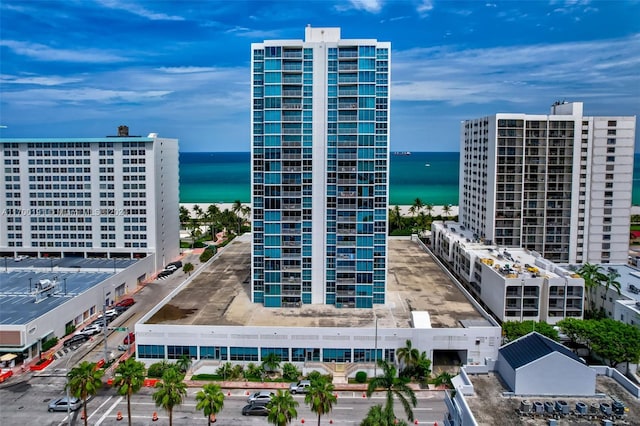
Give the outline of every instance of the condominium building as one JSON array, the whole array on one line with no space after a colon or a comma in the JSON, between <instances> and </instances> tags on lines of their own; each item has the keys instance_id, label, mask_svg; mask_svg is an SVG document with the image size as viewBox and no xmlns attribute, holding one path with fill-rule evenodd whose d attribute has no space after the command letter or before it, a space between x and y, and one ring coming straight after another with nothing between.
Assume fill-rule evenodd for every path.
<instances>
[{"instance_id":1,"label":"condominium building","mask_svg":"<svg viewBox=\"0 0 640 426\"><path fill-rule=\"evenodd\" d=\"M441 222L437 221L432 224L431 246L434 254L477 300L500 322L532 320L554 324L565 318L583 318L584 285L584 279L573 270L545 259L537 252L519 247L502 247L486 244L473 236L472 232L458 222Z\"/></svg>"},{"instance_id":2,"label":"condominium building","mask_svg":"<svg viewBox=\"0 0 640 426\"><path fill-rule=\"evenodd\" d=\"M461 130L459 219L462 225L485 242L508 247L523 247L540 253L544 258L557 262L623 263L627 260L633 173L636 116L594 117L584 116L582 102L555 102L548 116L516 113L502 113L461 123Z\"/></svg>"},{"instance_id":3,"label":"condominium building","mask_svg":"<svg viewBox=\"0 0 640 426\"><path fill-rule=\"evenodd\" d=\"M155 270L179 255L178 140L158 137L154 132L146 137L129 136L127 126L120 126L118 136L99 138L2 138L0 155L4 166L0 175L6 189L0 194L0 205L4 211L0 218L0 256L23 256L55 258L76 257L129 258L155 257L153 263Z\"/></svg>"},{"instance_id":4,"label":"condominium building","mask_svg":"<svg viewBox=\"0 0 640 426\"><path fill-rule=\"evenodd\" d=\"M252 209L253 219L252 268L251 301L270 307L293 307L305 304L329 304L338 307L370 308L385 301L386 278L388 181L390 43L369 39L340 39L340 28L314 28L307 26L304 40L272 40L252 44Z\"/></svg>"}]
</instances>

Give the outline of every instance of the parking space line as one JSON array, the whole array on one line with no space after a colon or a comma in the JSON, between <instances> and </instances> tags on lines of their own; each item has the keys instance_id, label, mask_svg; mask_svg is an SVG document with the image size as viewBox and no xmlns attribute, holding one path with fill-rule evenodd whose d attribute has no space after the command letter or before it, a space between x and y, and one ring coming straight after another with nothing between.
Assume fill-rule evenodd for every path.
<instances>
[{"instance_id":1,"label":"parking space line","mask_svg":"<svg viewBox=\"0 0 640 426\"><path fill-rule=\"evenodd\" d=\"M95 426L99 426L114 409L123 399L123 398L124 397L120 396L103 415L96 423Z\"/></svg>"}]
</instances>

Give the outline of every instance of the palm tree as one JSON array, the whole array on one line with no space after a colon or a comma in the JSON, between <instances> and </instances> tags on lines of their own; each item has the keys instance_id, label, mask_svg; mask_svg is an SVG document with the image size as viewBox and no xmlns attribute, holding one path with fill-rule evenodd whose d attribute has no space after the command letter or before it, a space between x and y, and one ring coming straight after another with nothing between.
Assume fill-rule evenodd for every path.
<instances>
[{"instance_id":1,"label":"palm tree","mask_svg":"<svg viewBox=\"0 0 640 426\"><path fill-rule=\"evenodd\" d=\"M452 210L452 209L451 205L447 204L442 207L442 211L443 215L447 218L450 218Z\"/></svg>"},{"instance_id":2,"label":"palm tree","mask_svg":"<svg viewBox=\"0 0 640 426\"><path fill-rule=\"evenodd\" d=\"M318 416L318 426L320 426L321 418L322 415L330 413L334 404L337 402L337 398L334 392L335 389L332 383L323 378L321 379L311 381L311 385L308 390L305 396L305 403L309 405L312 412L316 413Z\"/></svg>"},{"instance_id":3,"label":"palm tree","mask_svg":"<svg viewBox=\"0 0 640 426\"><path fill-rule=\"evenodd\" d=\"M195 247L195 243L198 238L202 235L202 231L201 230L198 222L197 219L191 219L191 229L192 247L193 249Z\"/></svg>"},{"instance_id":4,"label":"palm tree","mask_svg":"<svg viewBox=\"0 0 640 426\"><path fill-rule=\"evenodd\" d=\"M196 394L196 399L197 403L196 408L198 410L202 410L205 417L207 417L209 426L211 425L212 415L215 422L215 415L219 413L223 409L224 403L224 395L219 385L215 384L206 384L201 391Z\"/></svg>"},{"instance_id":5,"label":"palm tree","mask_svg":"<svg viewBox=\"0 0 640 426\"><path fill-rule=\"evenodd\" d=\"M220 210L216 204L209 205L206 213L206 217L208 222L210 226L211 233L211 237L212 241L216 242L216 226L219 220Z\"/></svg>"},{"instance_id":6,"label":"palm tree","mask_svg":"<svg viewBox=\"0 0 640 426\"><path fill-rule=\"evenodd\" d=\"M401 364L403 373L406 370L410 370L416 363L420 357L420 351L412 346L412 340L407 339L405 343L405 347L399 348L397 350L397 357Z\"/></svg>"},{"instance_id":7,"label":"palm tree","mask_svg":"<svg viewBox=\"0 0 640 426\"><path fill-rule=\"evenodd\" d=\"M431 204L427 203L424 207L429 217L432 217L432 214L434 210L434 206Z\"/></svg>"},{"instance_id":8,"label":"palm tree","mask_svg":"<svg viewBox=\"0 0 640 426\"><path fill-rule=\"evenodd\" d=\"M400 400L407 416L410 421L414 420L412 408L417 405L417 399L413 390L408 385L408 379L396 377L396 368L386 360L378 360L378 366L381 367L383 374L370 380L366 393L369 398L377 388L381 388L385 390L386 394L386 403L385 410L393 413L394 396Z\"/></svg>"},{"instance_id":9,"label":"palm tree","mask_svg":"<svg viewBox=\"0 0 640 426\"><path fill-rule=\"evenodd\" d=\"M263 369L267 372L272 372L277 371L280 366L281 358L277 353L269 352L262 360L262 365Z\"/></svg>"},{"instance_id":10,"label":"palm tree","mask_svg":"<svg viewBox=\"0 0 640 426\"><path fill-rule=\"evenodd\" d=\"M580 276L584 279L584 283L586 292L586 297L587 305L589 310L592 314L595 310L595 303L593 300L593 294L595 290L600 284L600 279L603 275L601 271L602 267L598 265L592 264L587 262L581 266L581 268L577 271Z\"/></svg>"},{"instance_id":11,"label":"palm tree","mask_svg":"<svg viewBox=\"0 0 640 426\"><path fill-rule=\"evenodd\" d=\"M188 355L184 354L183 355L182 354L178 360L177 360L175 365L182 374L186 373L189 369L192 363L192 360Z\"/></svg>"},{"instance_id":12,"label":"palm tree","mask_svg":"<svg viewBox=\"0 0 640 426\"><path fill-rule=\"evenodd\" d=\"M425 206L420 198L416 198L413 203L411 207L410 208L411 213L412 211L412 215L418 214L423 208Z\"/></svg>"},{"instance_id":13,"label":"palm tree","mask_svg":"<svg viewBox=\"0 0 640 426\"><path fill-rule=\"evenodd\" d=\"M435 378L434 383L436 387L439 386L444 385L449 388L453 388L452 380L453 376L453 375L448 372L444 371L443 371Z\"/></svg>"},{"instance_id":14,"label":"palm tree","mask_svg":"<svg viewBox=\"0 0 640 426\"><path fill-rule=\"evenodd\" d=\"M294 418L297 418L297 408L299 404L288 391L278 390L267 406L269 413L267 418L268 422L277 426L288 426Z\"/></svg>"},{"instance_id":15,"label":"palm tree","mask_svg":"<svg viewBox=\"0 0 640 426\"><path fill-rule=\"evenodd\" d=\"M237 235L240 235L242 222L243 221L241 216L243 208L242 202L239 200L235 200L232 206L232 211L236 216L238 230Z\"/></svg>"},{"instance_id":16,"label":"palm tree","mask_svg":"<svg viewBox=\"0 0 640 426\"><path fill-rule=\"evenodd\" d=\"M140 390L144 382L146 370L144 363L135 360L135 358L129 358L124 362L119 364L115 371L115 377L114 382L118 388L118 394L127 396L127 406L128 422L129 426L132 426L131 409L131 396Z\"/></svg>"},{"instance_id":17,"label":"palm tree","mask_svg":"<svg viewBox=\"0 0 640 426\"><path fill-rule=\"evenodd\" d=\"M419 380L424 380L428 378L431 373L431 360L427 356L426 352L422 351L418 359L415 364L414 369L414 376Z\"/></svg>"},{"instance_id":18,"label":"palm tree","mask_svg":"<svg viewBox=\"0 0 640 426\"><path fill-rule=\"evenodd\" d=\"M610 269L607 275L604 276L604 280L602 282L605 287L605 291L604 296L602 302L602 306L601 308L604 312L604 304L606 299L606 295L611 287L615 288L619 296L621 293L621 283L616 280L621 276L617 271Z\"/></svg>"},{"instance_id":19,"label":"palm tree","mask_svg":"<svg viewBox=\"0 0 640 426\"><path fill-rule=\"evenodd\" d=\"M190 273L194 270L194 266L192 263L188 262L183 265L183 272L188 273L188 274L190 277Z\"/></svg>"},{"instance_id":20,"label":"palm tree","mask_svg":"<svg viewBox=\"0 0 640 426\"><path fill-rule=\"evenodd\" d=\"M183 227L189 222L190 218L190 214L189 210L185 207L184 206L180 206L179 211L179 220L182 227Z\"/></svg>"},{"instance_id":21,"label":"palm tree","mask_svg":"<svg viewBox=\"0 0 640 426\"><path fill-rule=\"evenodd\" d=\"M389 223L395 227L395 229L399 229L402 228L402 217L400 207L397 205L390 209L389 210Z\"/></svg>"},{"instance_id":22,"label":"palm tree","mask_svg":"<svg viewBox=\"0 0 640 426\"><path fill-rule=\"evenodd\" d=\"M169 426L173 426L172 419L173 409L176 405L180 405L186 395L186 385L183 380L185 376L174 368L169 368L164 373L161 381L157 382L155 387L159 390L152 394L152 397L156 405L167 410L169 417Z\"/></svg>"},{"instance_id":23,"label":"palm tree","mask_svg":"<svg viewBox=\"0 0 640 426\"><path fill-rule=\"evenodd\" d=\"M370 408L365 418L360 424L360 426L407 426L406 422L402 420L398 421L393 413L386 410L379 404Z\"/></svg>"},{"instance_id":24,"label":"palm tree","mask_svg":"<svg viewBox=\"0 0 640 426\"><path fill-rule=\"evenodd\" d=\"M204 212L202 208L198 205L197 204L193 206L193 211L195 215L195 218L199 223L202 218L204 214Z\"/></svg>"},{"instance_id":25,"label":"palm tree","mask_svg":"<svg viewBox=\"0 0 640 426\"><path fill-rule=\"evenodd\" d=\"M85 426L88 424L87 407L87 399L91 396L96 394L103 386L102 377L104 374L104 370L96 368L96 363L91 363L84 361L76 367L70 370L67 374L68 381L67 385L71 394L75 397L81 399L83 402L83 408L84 422Z\"/></svg>"}]
</instances>

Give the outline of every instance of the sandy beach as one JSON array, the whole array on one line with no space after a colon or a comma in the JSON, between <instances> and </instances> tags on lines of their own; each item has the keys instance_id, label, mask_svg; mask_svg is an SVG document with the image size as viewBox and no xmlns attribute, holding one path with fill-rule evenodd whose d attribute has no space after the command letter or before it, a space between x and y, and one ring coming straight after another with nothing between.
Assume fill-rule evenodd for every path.
<instances>
[{"instance_id":1,"label":"sandy beach","mask_svg":"<svg viewBox=\"0 0 640 426\"><path fill-rule=\"evenodd\" d=\"M181 203L180 206L187 208L191 212L193 212L193 208L196 204L201 208L206 211L210 204L216 204L221 211L223 211L226 209L232 210L233 203ZM437 216L442 215L444 206L433 206L433 209L431 213L433 217ZM401 205L400 208L402 216L411 216L410 210L411 206L409 205ZM451 210L450 215L454 216L458 215L458 206L450 206ZM243 203L243 205L251 205L248 203ZM389 208L394 208L395 206L390 205ZM425 209L422 210L426 213Z\"/></svg>"}]
</instances>

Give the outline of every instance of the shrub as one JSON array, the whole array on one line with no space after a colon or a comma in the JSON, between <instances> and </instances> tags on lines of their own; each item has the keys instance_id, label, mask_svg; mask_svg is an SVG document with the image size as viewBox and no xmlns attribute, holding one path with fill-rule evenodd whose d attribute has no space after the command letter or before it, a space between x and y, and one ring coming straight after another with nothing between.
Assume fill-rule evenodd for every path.
<instances>
[{"instance_id":1,"label":"shrub","mask_svg":"<svg viewBox=\"0 0 640 426\"><path fill-rule=\"evenodd\" d=\"M59 339L58 338L54 336L52 338L42 342L42 351L46 351L45 352L50 349L57 345Z\"/></svg>"},{"instance_id":2,"label":"shrub","mask_svg":"<svg viewBox=\"0 0 640 426\"><path fill-rule=\"evenodd\" d=\"M208 261L216 252L216 250L215 246L208 246L199 257L200 262L204 263Z\"/></svg>"},{"instance_id":3,"label":"shrub","mask_svg":"<svg viewBox=\"0 0 640 426\"><path fill-rule=\"evenodd\" d=\"M289 381L293 381L297 380L301 373L294 364L290 363L284 363L282 366L282 372L283 378Z\"/></svg>"},{"instance_id":4,"label":"shrub","mask_svg":"<svg viewBox=\"0 0 640 426\"><path fill-rule=\"evenodd\" d=\"M67 336L71 334L76 330L76 326L72 324L67 324L65 328L65 336Z\"/></svg>"},{"instance_id":5,"label":"shrub","mask_svg":"<svg viewBox=\"0 0 640 426\"><path fill-rule=\"evenodd\" d=\"M147 376L151 378L162 378L163 375L166 370L173 367L172 364L171 364L166 361L161 362L150 365L147 371Z\"/></svg>"},{"instance_id":6,"label":"shrub","mask_svg":"<svg viewBox=\"0 0 640 426\"><path fill-rule=\"evenodd\" d=\"M363 371L358 371L355 376L355 379L357 383L365 383L367 380L367 373Z\"/></svg>"}]
</instances>

